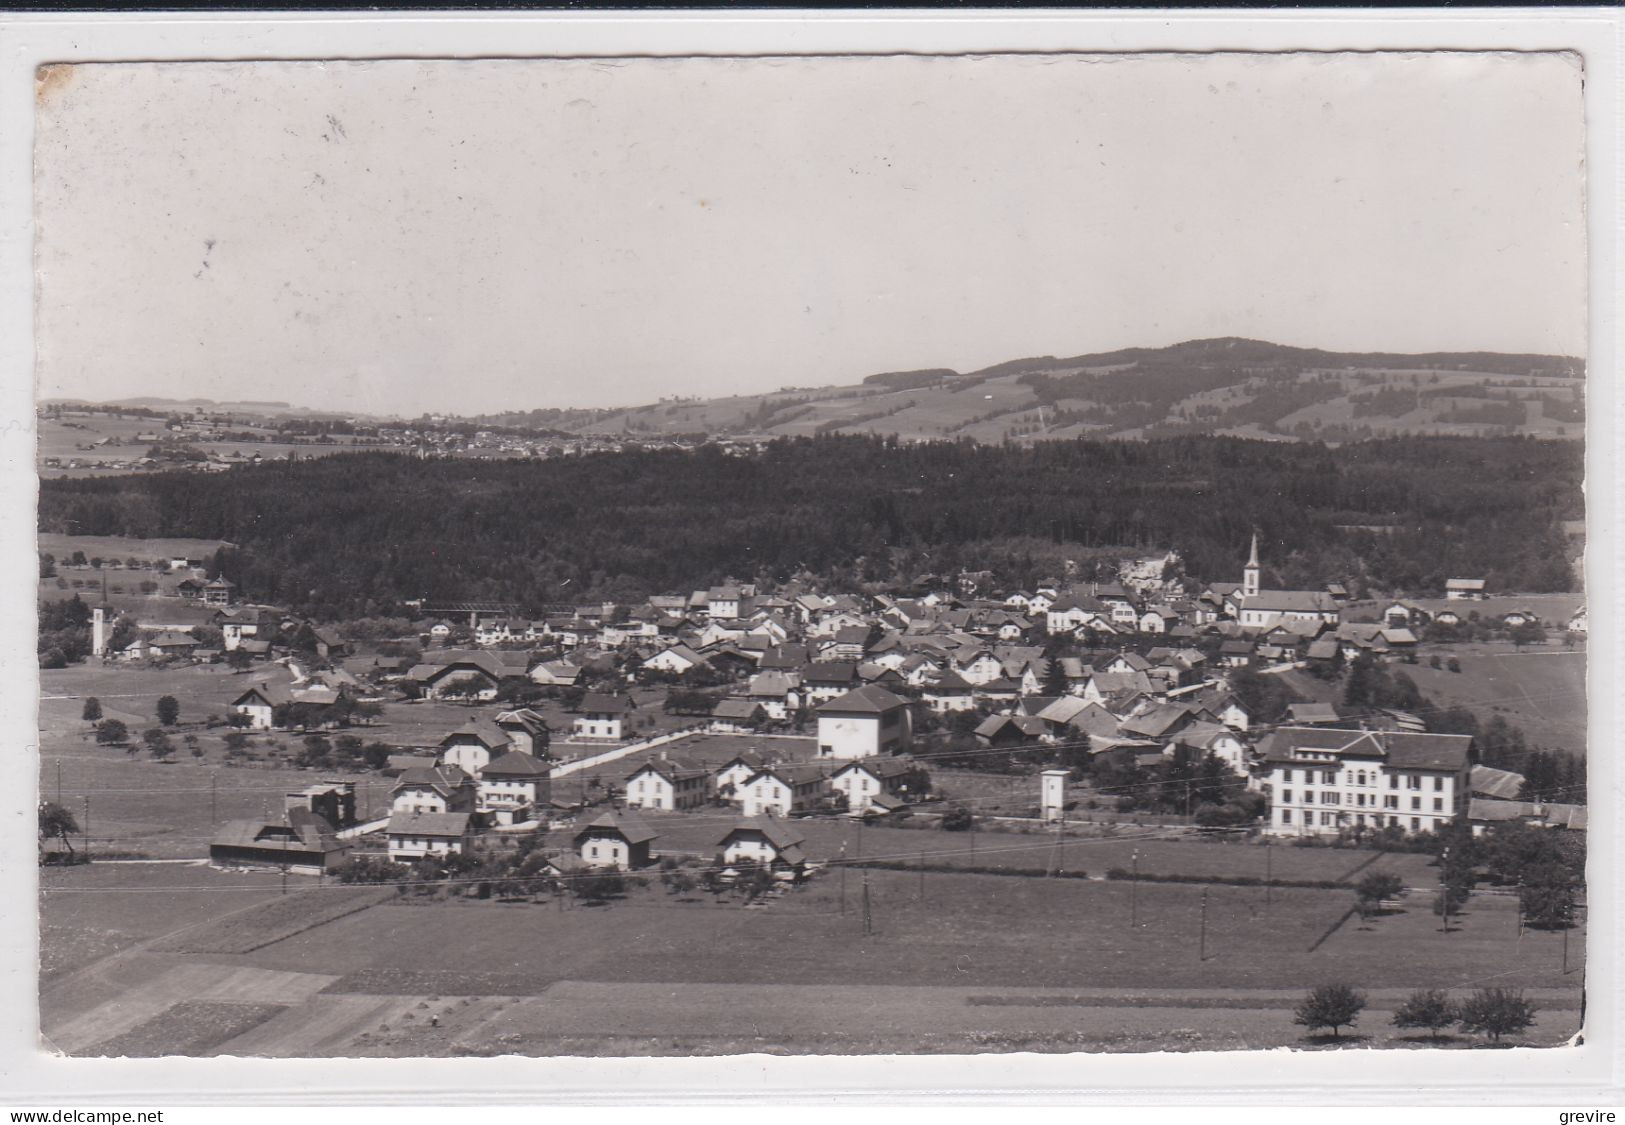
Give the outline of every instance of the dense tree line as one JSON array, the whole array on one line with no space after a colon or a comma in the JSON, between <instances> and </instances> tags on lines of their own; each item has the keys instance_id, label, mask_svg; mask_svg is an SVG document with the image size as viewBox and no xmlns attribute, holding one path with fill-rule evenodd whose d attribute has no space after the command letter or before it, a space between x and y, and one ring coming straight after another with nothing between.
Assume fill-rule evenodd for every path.
<instances>
[{"instance_id":1,"label":"dense tree line","mask_svg":"<svg viewBox=\"0 0 1625 1125\"><path fill-rule=\"evenodd\" d=\"M1581 517L1582 452L1575 444L1518 438L1411 438L1330 447L1193 436L1141 442L1054 442L1018 447L833 435L775 441L755 456L735 456L711 445L692 450L633 450L535 462L425 460L384 452L239 467L220 474L168 474L42 481L39 509L42 531L105 535L220 538L242 545L219 556L213 567L259 598L327 618L379 615L414 597L513 601L529 608L586 597L635 598L655 591L699 588L728 574L775 580L806 572L833 584L906 583L922 572L988 569L1009 586L1029 585L1095 550L1175 548L1194 578L1236 580L1252 528L1260 528L1269 583L1308 588L1338 579L1363 589L1430 593L1458 574L1487 576L1495 589L1569 590L1573 578L1559 521Z\"/></svg>"}]
</instances>

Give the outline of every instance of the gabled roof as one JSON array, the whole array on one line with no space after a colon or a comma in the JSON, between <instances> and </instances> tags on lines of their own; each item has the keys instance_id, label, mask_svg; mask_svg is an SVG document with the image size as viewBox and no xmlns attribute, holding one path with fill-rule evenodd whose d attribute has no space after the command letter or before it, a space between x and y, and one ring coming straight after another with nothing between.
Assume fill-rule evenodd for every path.
<instances>
[{"instance_id":1,"label":"gabled roof","mask_svg":"<svg viewBox=\"0 0 1625 1125\"><path fill-rule=\"evenodd\" d=\"M696 765L682 760L656 757L645 761L625 779L629 781L645 773L652 773L675 785L701 778L708 778L711 772L707 767Z\"/></svg>"},{"instance_id":2,"label":"gabled roof","mask_svg":"<svg viewBox=\"0 0 1625 1125\"><path fill-rule=\"evenodd\" d=\"M725 846L735 835L743 833L758 833L780 852L805 842L805 837L787 822L772 818L758 816L744 819L732 826L718 842L719 847Z\"/></svg>"},{"instance_id":3,"label":"gabled roof","mask_svg":"<svg viewBox=\"0 0 1625 1125\"><path fill-rule=\"evenodd\" d=\"M1379 758L1390 768L1462 771L1468 766L1472 738L1466 735L1456 735L1318 727L1281 727L1266 737L1259 746L1262 757L1271 762L1285 763L1302 760L1293 756L1294 749L1334 753L1342 757Z\"/></svg>"},{"instance_id":4,"label":"gabled roof","mask_svg":"<svg viewBox=\"0 0 1625 1125\"><path fill-rule=\"evenodd\" d=\"M389 835L448 837L461 837L467 834L472 816L467 813L409 812L395 812L390 818L387 830Z\"/></svg>"},{"instance_id":5,"label":"gabled roof","mask_svg":"<svg viewBox=\"0 0 1625 1125\"><path fill-rule=\"evenodd\" d=\"M1008 715L992 715L983 720L973 731L977 735L991 739L1008 725L1013 725L1024 737L1035 738L1043 734L1046 728L1045 721L1036 716Z\"/></svg>"},{"instance_id":6,"label":"gabled roof","mask_svg":"<svg viewBox=\"0 0 1625 1125\"><path fill-rule=\"evenodd\" d=\"M1506 800L1515 800L1521 792L1525 779L1523 775L1513 772L1490 767L1485 765L1473 765L1468 776L1471 794Z\"/></svg>"},{"instance_id":7,"label":"gabled roof","mask_svg":"<svg viewBox=\"0 0 1625 1125\"><path fill-rule=\"evenodd\" d=\"M772 777L788 785L792 788L823 780L828 776L824 765L814 762L808 763L779 763L763 766L744 783L748 785L763 777Z\"/></svg>"},{"instance_id":8,"label":"gabled roof","mask_svg":"<svg viewBox=\"0 0 1625 1125\"><path fill-rule=\"evenodd\" d=\"M919 768L918 763L910 757L892 757L873 756L864 758L851 760L833 774L832 778L850 772L864 772L881 781L909 774Z\"/></svg>"},{"instance_id":9,"label":"gabled roof","mask_svg":"<svg viewBox=\"0 0 1625 1125\"><path fill-rule=\"evenodd\" d=\"M1287 708L1287 720L1290 725L1306 724L1337 723L1341 718L1334 704L1321 702L1290 703Z\"/></svg>"},{"instance_id":10,"label":"gabled roof","mask_svg":"<svg viewBox=\"0 0 1625 1125\"><path fill-rule=\"evenodd\" d=\"M534 756L524 751L514 750L496 758L481 770L480 777L488 779L502 779L523 780L548 777L551 773L551 767Z\"/></svg>"},{"instance_id":11,"label":"gabled roof","mask_svg":"<svg viewBox=\"0 0 1625 1125\"><path fill-rule=\"evenodd\" d=\"M950 671L939 676L935 680L924 685L925 694L953 694L960 695L972 693L974 689L972 685L956 672Z\"/></svg>"},{"instance_id":12,"label":"gabled roof","mask_svg":"<svg viewBox=\"0 0 1625 1125\"><path fill-rule=\"evenodd\" d=\"M659 836L636 813L629 810L604 812L581 828L576 834L575 839L578 843L587 835L617 834L633 845L653 840Z\"/></svg>"},{"instance_id":13,"label":"gabled roof","mask_svg":"<svg viewBox=\"0 0 1625 1125\"><path fill-rule=\"evenodd\" d=\"M423 768L410 768L402 771L398 777L393 791L397 792L406 788L429 788L444 796L448 796L457 789L469 783L472 779L457 766L441 766Z\"/></svg>"},{"instance_id":14,"label":"gabled roof","mask_svg":"<svg viewBox=\"0 0 1625 1125\"><path fill-rule=\"evenodd\" d=\"M837 661L812 663L802 671L803 682L808 685L815 684L840 685L851 683L856 677L856 664L851 662Z\"/></svg>"},{"instance_id":15,"label":"gabled roof","mask_svg":"<svg viewBox=\"0 0 1625 1125\"><path fill-rule=\"evenodd\" d=\"M732 719L752 719L766 712L760 703L747 698L724 698L716 703L711 713L713 718Z\"/></svg>"},{"instance_id":16,"label":"gabled roof","mask_svg":"<svg viewBox=\"0 0 1625 1125\"><path fill-rule=\"evenodd\" d=\"M760 672L749 681L747 688L747 694L752 697L761 697L782 698L789 692L800 686L800 676L775 670Z\"/></svg>"},{"instance_id":17,"label":"gabled roof","mask_svg":"<svg viewBox=\"0 0 1625 1125\"><path fill-rule=\"evenodd\" d=\"M820 714L877 714L908 706L908 701L874 683L853 690L820 705L817 709Z\"/></svg>"},{"instance_id":18,"label":"gabled roof","mask_svg":"<svg viewBox=\"0 0 1625 1125\"><path fill-rule=\"evenodd\" d=\"M600 693L587 693L581 701L577 709L580 713L594 713L623 714L633 710L632 705L625 699L618 696Z\"/></svg>"},{"instance_id":19,"label":"gabled roof","mask_svg":"<svg viewBox=\"0 0 1625 1125\"><path fill-rule=\"evenodd\" d=\"M511 740L507 732L491 720L482 718L471 718L460 727L448 733L439 743L442 748L449 746L454 740L465 739L472 739L488 749L495 750L508 746Z\"/></svg>"},{"instance_id":20,"label":"gabled roof","mask_svg":"<svg viewBox=\"0 0 1625 1125\"><path fill-rule=\"evenodd\" d=\"M289 685L277 683L273 684L266 681L261 681L251 685L232 701L232 707L244 705L250 701L250 697L257 696L273 707L292 701L292 693Z\"/></svg>"}]
</instances>

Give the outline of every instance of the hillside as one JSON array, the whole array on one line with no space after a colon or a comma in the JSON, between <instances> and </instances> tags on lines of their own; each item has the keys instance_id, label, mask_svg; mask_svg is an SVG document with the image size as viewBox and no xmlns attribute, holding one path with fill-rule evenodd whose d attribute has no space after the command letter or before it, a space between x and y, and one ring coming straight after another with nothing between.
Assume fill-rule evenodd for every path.
<instances>
[{"instance_id":1,"label":"hillside","mask_svg":"<svg viewBox=\"0 0 1625 1125\"><path fill-rule=\"evenodd\" d=\"M765 394L708 399L673 399L623 410L518 412L481 416L489 424L529 424L595 435L705 435L752 438L864 432L916 440L967 438L988 443L1083 437L1130 438L1197 434L1332 441L1419 434L1478 436L1509 434L1578 438L1584 429L1583 363L1568 357L1487 353L1337 353L1227 337L1062 358L1047 356L1014 360L969 373L937 369L876 374L857 385L783 389Z\"/></svg>"}]
</instances>

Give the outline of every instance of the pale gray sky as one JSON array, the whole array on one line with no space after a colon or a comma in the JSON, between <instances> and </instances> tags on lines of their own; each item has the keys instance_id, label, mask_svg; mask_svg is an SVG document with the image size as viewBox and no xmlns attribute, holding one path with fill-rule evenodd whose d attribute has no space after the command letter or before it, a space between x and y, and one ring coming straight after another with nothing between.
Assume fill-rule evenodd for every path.
<instances>
[{"instance_id":1,"label":"pale gray sky","mask_svg":"<svg viewBox=\"0 0 1625 1125\"><path fill-rule=\"evenodd\" d=\"M1418 351L1453 349L1585 353L1581 71L1572 57L1443 54L425 62L101 64L56 71L41 88L36 155L40 394L98 399L135 395L275 399L324 408L399 413L638 403L673 394L717 395L856 380L878 371L941 366L967 370L1003 360L1231 335L1337 349Z\"/></svg>"}]
</instances>

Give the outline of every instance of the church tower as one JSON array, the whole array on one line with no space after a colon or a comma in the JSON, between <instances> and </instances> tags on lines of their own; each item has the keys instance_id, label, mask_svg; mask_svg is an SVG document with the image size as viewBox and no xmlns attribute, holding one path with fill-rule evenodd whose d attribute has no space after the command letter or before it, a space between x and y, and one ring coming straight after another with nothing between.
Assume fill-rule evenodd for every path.
<instances>
[{"instance_id":1,"label":"church tower","mask_svg":"<svg viewBox=\"0 0 1625 1125\"><path fill-rule=\"evenodd\" d=\"M1253 598L1259 594L1260 586L1260 568L1258 552L1258 540L1256 530L1252 537L1250 555L1244 570L1242 589L1243 598Z\"/></svg>"}]
</instances>

